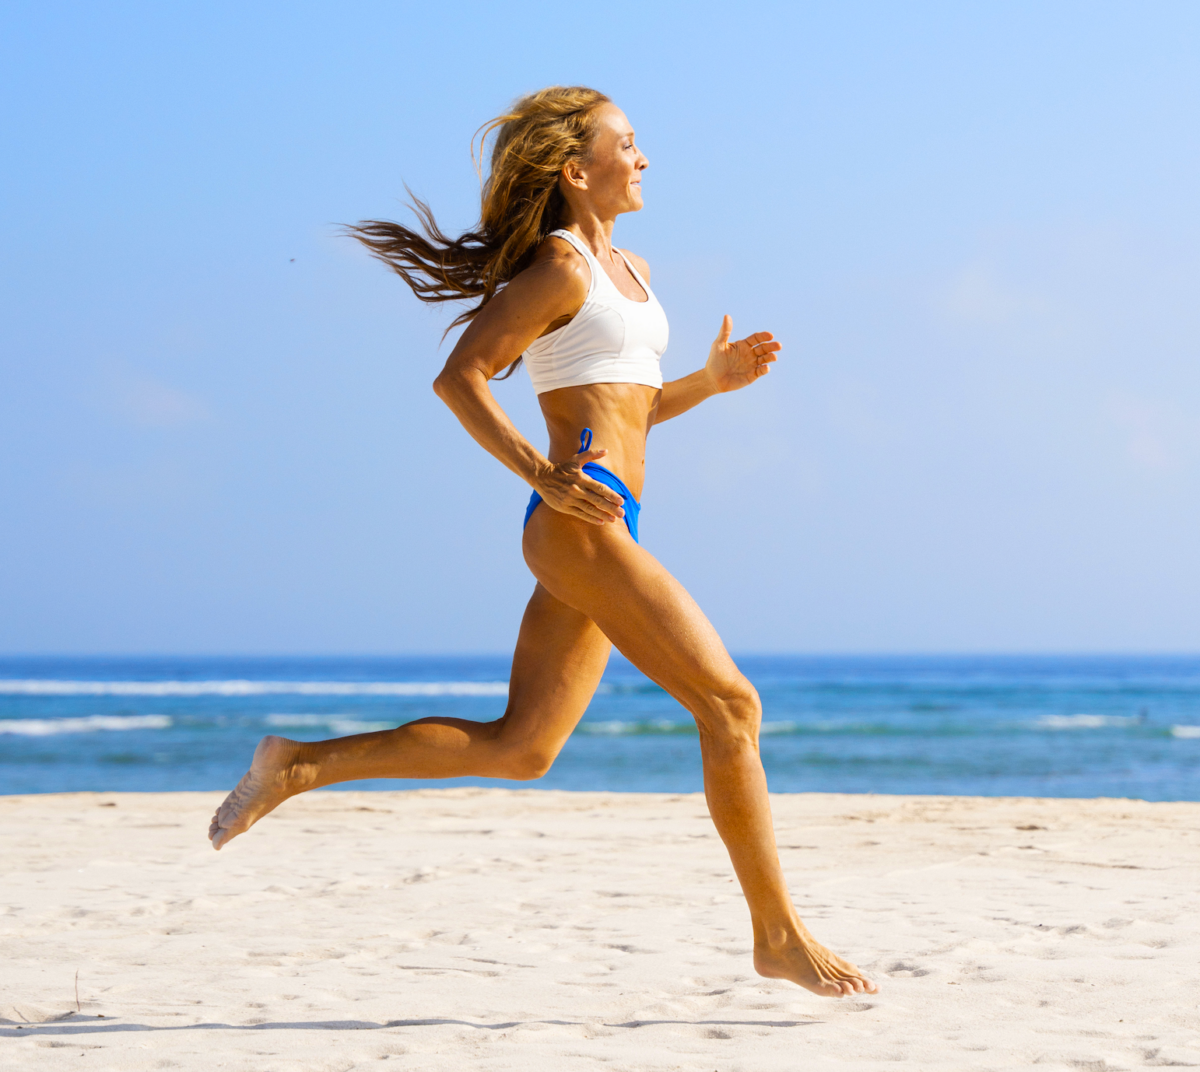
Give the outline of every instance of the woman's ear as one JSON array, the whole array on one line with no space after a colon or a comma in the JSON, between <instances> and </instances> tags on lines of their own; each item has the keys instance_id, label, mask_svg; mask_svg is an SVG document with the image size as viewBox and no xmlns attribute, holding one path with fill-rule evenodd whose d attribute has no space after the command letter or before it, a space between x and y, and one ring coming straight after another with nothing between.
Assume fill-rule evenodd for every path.
<instances>
[{"instance_id":1,"label":"woman's ear","mask_svg":"<svg viewBox=\"0 0 1200 1072\"><path fill-rule=\"evenodd\" d=\"M586 175L577 162L571 162L563 166L560 178L567 186L580 190L588 190Z\"/></svg>"}]
</instances>

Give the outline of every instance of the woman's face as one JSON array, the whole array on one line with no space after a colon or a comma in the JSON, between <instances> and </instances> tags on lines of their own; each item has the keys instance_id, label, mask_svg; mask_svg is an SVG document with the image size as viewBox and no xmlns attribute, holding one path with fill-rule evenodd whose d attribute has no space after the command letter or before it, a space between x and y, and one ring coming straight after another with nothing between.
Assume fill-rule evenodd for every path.
<instances>
[{"instance_id":1,"label":"woman's face","mask_svg":"<svg viewBox=\"0 0 1200 1072\"><path fill-rule=\"evenodd\" d=\"M643 206L641 175L649 162L636 146L633 131L625 114L615 104L607 103L598 108L596 135L589 158L581 164L565 170L564 183L569 189L564 191L570 200L572 192L582 199L592 211L603 218L610 218L621 213L641 210Z\"/></svg>"}]
</instances>

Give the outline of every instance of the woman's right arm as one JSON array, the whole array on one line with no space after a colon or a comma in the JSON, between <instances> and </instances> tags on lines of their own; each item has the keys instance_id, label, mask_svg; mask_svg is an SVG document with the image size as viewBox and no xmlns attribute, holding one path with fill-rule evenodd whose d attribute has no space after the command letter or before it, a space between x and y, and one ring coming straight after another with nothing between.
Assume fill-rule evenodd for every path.
<instances>
[{"instance_id":1,"label":"woman's right arm","mask_svg":"<svg viewBox=\"0 0 1200 1072\"><path fill-rule=\"evenodd\" d=\"M583 463L605 456L605 450L583 451L568 462L553 464L521 435L494 398L488 382L515 361L552 323L570 318L585 301L588 280L567 257L543 256L506 285L469 324L433 385L435 392L449 407L473 438L486 450L533 487L548 505L559 511L599 525L623 518L622 500L616 492L581 472Z\"/></svg>"}]
</instances>

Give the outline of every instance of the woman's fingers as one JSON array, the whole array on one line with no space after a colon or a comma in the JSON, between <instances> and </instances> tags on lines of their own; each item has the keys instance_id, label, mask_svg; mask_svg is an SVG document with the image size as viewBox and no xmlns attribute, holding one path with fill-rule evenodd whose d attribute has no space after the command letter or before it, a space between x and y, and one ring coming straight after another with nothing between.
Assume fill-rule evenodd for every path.
<instances>
[{"instance_id":1,"label":"woman's fingers","mask_svg":"<svg viewBox=\"0 0 1200 1072\"><path fill-rule=\"evenodd\" d=\"M754 378L760 378L768 373L770 364L777 361L777 355L782 349L782 345L776 341L770 332L760 332L748 337L745 341L748 345L754 361L753 374Z\"/></svg>"},{"instance_id":2,"label":"woman's fingers","mask_svg":"<svg viewBox=\"0 0 1200 1072\"><path fill-rule=\"evenodd\" d=\"M776 341L772 333L763 331L755 333L746 337L743 341L758 353L770 351L778 351L782 349L782 344Z\"/></svg>"},{"instance_id":3,"label":"woman's fingers","mask_svg":"<svg viewBox=\"0 0 1200 1072\"><path fill-rule=\"evenodd\" d=\"M618 508L623 508L623 499L616 491L604 484L591 478L580 469L577 473L577 481L573 487L587 494L596 505L606 509L614 505ZM608 452L601 450L592 450L575 455L577 459L583 458L585 463L595 457L602 456Z\"/></svg>"},{"instance_id":4,"label":"woman's fingers","mask_svg":"<svg viewBox=\"0 0 1200 1072\"><path fill-rule=\"evenodd\" d=\"M624 500L616 491L597 481L589 480L582 488L591 495L594 502L598 505L604 507L615 507L623 511Z\"/></svg>"},{"instance_id":5,"label":"woman's fingers","mask_svg":"<svg viewBox=\"0 0 1200 1072\"><path fill-rule=\"evenodd\" d=\"M570 513L591 523L601 525L619 520L611 511L611 507L607 510L603 507L589 501L580 501L575 503L570 503Z\"/></svg>"},{"instance_id":6,"label":"woman's fingers","mask_svg":"<svg viewBox=\"0 0 1200 1072\"><path fill-rule=\"evenodd\" d=\"M595 481L587 480L587 484L581 483L573 484L567 491L567 498L564 504L568 511L600 524L618 521L624 516L623 501L619 495L606 486Z\"/></svg>"},{"instance_id":7,"label":"woman's fingers","mask_svg":"<svg viewBox=\"0 0 1200 1072\"><path fill-rule=\"evenodd\" d=\"M748 337L744 340L756 354L782 351L782 344L775 340L772 334L768 332L760 332Z\"/></svg>"},{"instance_id":8,"label":"woman's fingers","mask_svg":"<svg viewBox=\"0 0 1200 1072\"><path fill-rule=\"evenodd\" d=\"M553 507L565 513L599 524L619 521L624 515L623 502L618 495L614 501L610 489L597 483L594 485L598 490L575 483L559 489L557 494L543 494L543 498L548 500Z\"/></svg>"},{"instance_id":9,"label":"woman's fingers","mask_svg":"<svg viewBox=\"0 0 1200 1072\"><path fill-rule=\"evenodd\" d=\"M587 487L579 490L586 496L586 502L606 520L613 521L619 520L624 515L623 502L618 496L615 500L606 493L610 490L597 483L597 487L603 489L604 494Z\"/></svg>"},{"instance_id":10,"label":"woman's fingers","mask_svg":"<svg viewBox=\"0 0 1200 1072\"><path fill-rule=\"evenodd\" d=\"M547 499L555 509L598 525L619 521L624 517L624 501L620 494L604 484L589 477L582 469L583 464L606 455L607 451L602 449L591 449L577 453L571 462L556 466L559 478L551 481L551 487L542 492L543 499Z\"/></svg>"}]
</instances>

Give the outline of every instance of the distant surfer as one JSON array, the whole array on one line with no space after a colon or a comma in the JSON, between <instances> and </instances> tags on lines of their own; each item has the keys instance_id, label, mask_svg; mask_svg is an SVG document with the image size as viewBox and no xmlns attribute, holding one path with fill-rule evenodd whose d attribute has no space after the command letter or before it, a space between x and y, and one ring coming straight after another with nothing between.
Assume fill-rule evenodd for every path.
<instances>
[{"instance_id":1,"label":"distant surfer","mask_svg":"<svg viewBox=\"0 0 1200 1072\"><path fill-rule=\"evenodd\" d=\"M875 983L813 939L794 908L778 858L758 741L761 707L757 692L731 659L715 630L683 587L637 540L646 438L651 426L682 414L713 395L740 389L764 377L782 346L766 331L735 341L727 315L701 369L664 384L659 364L669 336L666 317L649 286L650 268L639 256L611 245L616 216L643 208L642 175L647 166L625 114L602 93L582 87L552 87L523 98L483 130L495 138L478 228L454 239L440 231L429 208L418 200L419 231L386 221L364 221L350 232L400 275L423 302L473 301L453 324L468 324L433 387L477 442L533 488L524 521L523 553L537 583L523 618L512 664L507 711L492 723L431 716L393 729L308 744L269 735L258 744L251 768L214 815L209 835L217 850L293 794L354 779L478 776L535 780L547 771L584 713L602 676L612 645L691 712L699 729L707 804L745 895L752 921L756 970L829 997L876 991ZM488 383L524 359L550 433L545 455L522 436L495 400ZM463 501L455 513L425 514L421 524L449 527L471 523L471 504ZM738 505L699 503L699 512Z\"/></svg>"}]
</instances>

